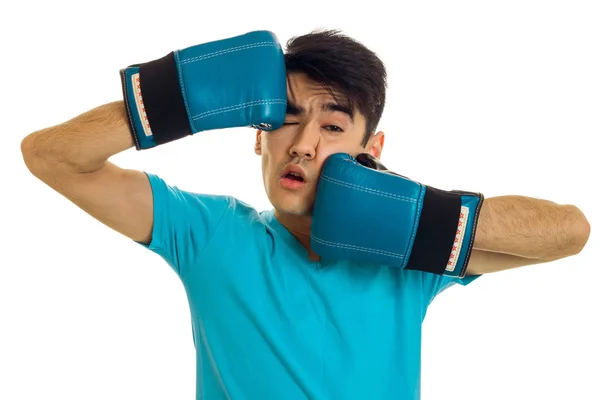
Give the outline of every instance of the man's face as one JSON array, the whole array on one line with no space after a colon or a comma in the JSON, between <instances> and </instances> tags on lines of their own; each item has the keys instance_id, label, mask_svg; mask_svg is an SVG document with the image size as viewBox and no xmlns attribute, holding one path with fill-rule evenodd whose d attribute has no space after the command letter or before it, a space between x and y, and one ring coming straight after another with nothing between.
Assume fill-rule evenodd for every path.
<instances>
[{"instance_id":1,"label":"man's face","mask_svg":"<svg viewBox=\"0 0 600 400\"><path fill-rule=\"evenodd\" d=\"M258 131L256 136L255 153L262 156L263 180L267 195L276 210L282 213L298 216L311 216L314 202L317 184L322 167L329 155L340 152L355 155L364 152L369 152L378 158L383 144L383 133L379 132L370 139L366 147L361 146L365 130L365 121L363 116L356 111L352 117L346 112L344 104L336 103L334 98L321 86L310 80L303 74L290 74L288 78L288 110L284 125L279 129L270 132ZM288 174L289 170L296 174ZM341 102L341 97L336 95Z\"/></svg>"}]
</instances>

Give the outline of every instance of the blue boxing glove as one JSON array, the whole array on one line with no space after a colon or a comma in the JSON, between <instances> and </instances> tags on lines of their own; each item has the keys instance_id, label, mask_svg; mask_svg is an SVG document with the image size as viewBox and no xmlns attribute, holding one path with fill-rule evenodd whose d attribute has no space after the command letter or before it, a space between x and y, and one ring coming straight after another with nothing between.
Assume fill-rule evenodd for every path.
<instances>
[{"instance_id":1,"label":"blue boxing glove","mask_svg":"<svg viewBox=\"0 0 600 400\"><path fill-rule=\"evenodd\" d=\"M243 35L206 43L171 52L160 59L130 66L120 71L124 100L128 114L130 128L137 150L148 149L202 131L225 128L249 126L269 131L279 128L284 122L287 104L286 70L283 51L275 35L268 31L253 31Z\"/></svg>"},{"instance_id":2,"label":"blue boxing glove","mask_svg":"<svg viewBox=\"0 0 600 400\"><path fill-rule=\"evenodd\" d=\"M355 158L347 154L338 153L330 156L324 164L317 188L311 230L311 249L325 259L344 259L377 263L395 266L401 268L461 278L465 276L473 244L480 211L484 198L480 193L461 191L445 191L424 185L387 170L380 161L369 154L360 154Z\"/></svg>"}]
</instances>

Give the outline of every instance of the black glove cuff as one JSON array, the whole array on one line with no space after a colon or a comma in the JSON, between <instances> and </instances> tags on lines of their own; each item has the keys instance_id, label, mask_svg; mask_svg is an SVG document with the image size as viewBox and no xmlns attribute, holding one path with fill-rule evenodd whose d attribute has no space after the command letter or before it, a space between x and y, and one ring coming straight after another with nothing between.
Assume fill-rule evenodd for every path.
<instances>
[{"instance_id":1,"label":"black glove cuff","mask_svg":"<svg viewBox=\"0 0 600 400\"><path fill-rule=\"evenodd\" d=\"M192 133L182 93L174 51L159 59L142 64L139 68L140 78L140 86L146 112L155 142L158 145L179 139Z\"/></svg>"},{"instance_id":2,"label":"black glove cuff","mask_svg":"<svg viewBox=\"0 0 600 400\"><path fill-rule=\"evenodd\" d=\"M405 268L411 270L417 270L437 274L443 274L451 255L461 211L461 195L452 193L427 186L425 194L417 232L409 259Z\"/></svg>"}]
</instances>

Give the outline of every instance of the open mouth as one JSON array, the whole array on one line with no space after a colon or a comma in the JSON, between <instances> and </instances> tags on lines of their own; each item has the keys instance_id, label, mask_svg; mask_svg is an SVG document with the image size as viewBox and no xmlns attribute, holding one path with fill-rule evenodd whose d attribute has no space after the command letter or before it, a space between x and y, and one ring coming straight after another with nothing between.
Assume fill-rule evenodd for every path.
<instances>
[{"instance_id":1,"label":"open mouth","mask_svg":"<svg viewBox=\"0 0 600 400\"><path fill-rule=\"evenodd\" d=\"M283 174L280 179L280 182L283 188L291 190L295 190L304 187L307 183L306 179L304 178L302 172L290 171Z\"/></svg>"},{"instance_id":2,"label":"open mouth","mask_svg":"<svg viewBox=\"0 0 600 400\"><path fill-rule=\"evenodd\" d=\"M288 179L294 181L301 182L305 182L304 178L299 174L295 172L289 172L283 176L284 179Z\"/></svg>"}]
</instances>

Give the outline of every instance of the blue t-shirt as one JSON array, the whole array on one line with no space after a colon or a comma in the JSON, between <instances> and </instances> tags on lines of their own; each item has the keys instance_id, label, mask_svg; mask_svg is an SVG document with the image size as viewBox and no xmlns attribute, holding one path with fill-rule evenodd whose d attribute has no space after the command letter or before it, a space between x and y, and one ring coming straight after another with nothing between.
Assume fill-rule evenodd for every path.
<instances>
[{"instance_id":1,"label":"blue t-shirt","mask_svg":"<svg viewBox=\"0 0 600 400\"><path fill-rule=\"evenodd\" d=\"M179 276L186 291L191 313L193 338L196 350L196 399L293 400L420 399L421 329L427 308L435 296L455 283L466 285L479 276L458 279L385 266L343 261L323 263L309 260L305 249L274 216L273 211L259 211L234 197L191 193L169 185L156 175L149 174L154 200L154 223L151 244L143 246L160 255Z\"/></svg>"}]
</instances>

